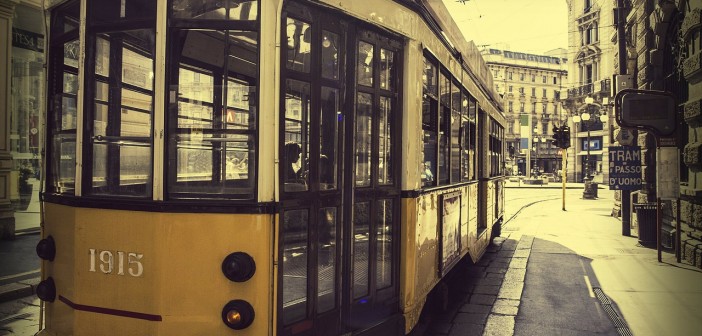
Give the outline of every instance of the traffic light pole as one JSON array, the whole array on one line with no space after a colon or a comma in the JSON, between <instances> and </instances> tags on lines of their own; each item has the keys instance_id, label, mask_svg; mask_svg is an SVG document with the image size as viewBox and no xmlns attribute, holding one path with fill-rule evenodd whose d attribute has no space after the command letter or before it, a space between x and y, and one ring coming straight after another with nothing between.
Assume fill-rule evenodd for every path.
<instances>
[{"instance_id":1,"label":"traffic light pole","mask_svg":"<svg viewBox=\"0 0 702 336\"><path fill-rule=\"evenodd\" d=\"M562 151L562 166L561 170L562 174L561 178L562 180L562 211L566 211L566 179L567 174L566 170L567 162L567 148L563 148Z\"/></svg>"}]
</instances>

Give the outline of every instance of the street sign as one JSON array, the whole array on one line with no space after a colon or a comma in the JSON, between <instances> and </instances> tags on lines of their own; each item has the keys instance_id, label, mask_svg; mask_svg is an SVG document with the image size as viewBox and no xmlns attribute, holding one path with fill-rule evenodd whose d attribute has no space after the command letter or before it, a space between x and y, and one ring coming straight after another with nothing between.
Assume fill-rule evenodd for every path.
<instances>
[{"instance_id":1,"label":"street sign","mask_svg":"<svg viewBox=\"0 0 702 336\"><path fill-rule=\"evenodd\" d=\"M641 171L641 152L639 146L609 146L609 185L611 190L636 190L640 189L642 184Z\"/></svg>"},{"instance_id":2,"label":"street sign","mask_svg":"<svg viewBox=\"0 0 702 336\"><path fill-rule=\"evenodd\" d=\"M670 92L647 90L623 90L616 95L615 102L616 121L621 127L636 128L652 132L656 136L670 136L675 132L676 123L675 99Z\"/></svg>"},{"instance_id":3,"label":"street sign","mask_svg":"<svg viewBox=\"0 0 702 336\"><path fill-rule=\"evenodd\" d=\"M621 145L626 146L630 146L634 145L634 136L632 131L628 129L624 129L620 128L617 133L615 137L616 141L620 143Z\"/></svg>"}]
</instances>

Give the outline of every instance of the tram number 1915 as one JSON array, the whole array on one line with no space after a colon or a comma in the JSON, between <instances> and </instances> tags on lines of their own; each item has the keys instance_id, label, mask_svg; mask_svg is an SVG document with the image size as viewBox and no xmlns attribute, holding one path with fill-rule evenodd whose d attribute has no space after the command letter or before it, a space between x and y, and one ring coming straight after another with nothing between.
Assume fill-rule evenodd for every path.
<instances>
[{"instance_id":1,"label":"tram number 1915","mask_svg":"<svg viewBox=\"0 0 702 336\"><path fill-rule=\"evenodd\" d=\"M97 267L103 274L113 274L116 267L116 275L125 275L125 266L127 267L127 271L130 276L137 277L142 276L144 269L141 261L143 254L129 252L117 251L114 252L105 250L101 251L94 249L89 249L90 259L89 272L96 272ZM126 257L126 266L125 263L125 255ZM99 257L99 261L95 259Z\"/></svg>"}]
</instances>

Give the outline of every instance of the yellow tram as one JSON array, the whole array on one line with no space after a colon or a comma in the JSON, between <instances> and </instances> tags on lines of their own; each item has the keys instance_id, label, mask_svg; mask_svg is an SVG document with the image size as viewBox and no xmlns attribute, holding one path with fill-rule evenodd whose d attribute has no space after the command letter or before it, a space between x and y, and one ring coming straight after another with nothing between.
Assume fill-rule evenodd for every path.
<instances>
[{"instance_id":1,"label":"yellow tram","mask_svg":"<svg viewBox=\"0 0 702 336\"><path fill-rule=\"evenodd\" d=\"M42 260L42 281L37 289L45 316L40 335L291 335L406 334L414 328L429 293L461 259L479 260L493 236L499 235L503 214L504 116L488 70L475 46L464 39L440 0L331 1L278 0L48 0L46 10L48 28L48 84L42 238L36 249Z\"/></svg>"}]
</instances>

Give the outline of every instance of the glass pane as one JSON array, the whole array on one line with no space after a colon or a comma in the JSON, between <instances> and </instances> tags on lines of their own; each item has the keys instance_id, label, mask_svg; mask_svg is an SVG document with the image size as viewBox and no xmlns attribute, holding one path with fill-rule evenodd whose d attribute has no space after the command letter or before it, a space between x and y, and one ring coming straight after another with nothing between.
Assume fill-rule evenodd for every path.
<instances>
[{"instance_id":1,"label":"glass pane","mask_svg":"<svg viewBox=\"0 0 702 336\"><path fill-rule=\"evenodd\" d=\"M258 0L226 0L214 1L192 0L173 0L171 8L173 17L181 19L225 20L256 20L258 15Z\"/></svg>"},{"instance_id":2,"label":"glass pane","mask_svg":"<svg viewBox=\"0 0 702 336\"><path fill-rule=\"evenodd\" d=\"M419 168L423 187L424 186L430 186L435 184L436 169L437 139L435 113L438 103L437 101L425 95L423 102L423 133L422 137L423 141L422 154L423 159Z\"/></svg>"},{"instance_id":3,"label":"glass pane","mask_svg":"<svg viewBox=\"0 0 702 336\"><path fill-rule=\"evenodd\" d=\"M63 33L67 33L79 29L80 4L79 0L72 3L60 11L54 11L55 15L52 19L51 35L59 35Z\"/></svg>"},{"instance_id":4,"label":"glass pane","mask_svg":"<svg viewBox=\"0 0 702 336\"><path fill-rule=\"evenodd\" d=\"M292 18L288 18L286 27L287 37L287 55L286 68L293 70L307 73L310 71L311 53L311 36L312 30L310 24Z\"/></svg>"},{"instance_id":5,"label":"glass pane","mask_svg":"<svg viewBox=\"0 0 702 336\"><path fill-rule=\"evenodd\" d=\"M422 77L423 81L423 92L432 94L436 97L437 91L437 69L431 61L424 57L424 72Z\"/></svg>"},{"instance_id":6,"label":"glass pane","mask_svg":"<svg viewBox=\"0 0 702 336\"><path fill-rule=\"evenodd\" d=\"M213 134L204 132L200 129L191 129L189 134L185 134L179 137L176 158L177 163L176 172L176 185L171 188L173 192L185 192L205 194L211 197L228 198L235 194L251 194L253 191L255 159L255 154L250 147L254 142L254 135Z\"/></svg>"},{"instance_id":7,"label":"glass pane","mask_svg":"<svg viewBox=\"0 0 702 336\"><path fill-rule=\"evenodd\" d=\"M338 104L338 90L325 87L321 88L321 100L320 147L319 175L320 189L322 190L337 189L337 170L338 164L337 145L340 117L341 116Z\"/></svg>"},{"instance_id":8,"label":"glass pane","mask_svg":"<svg viewBox=\"0 0 702 336\"><path fill-rule=\"evenodd\" d=\"M303 319L306 315L307 306L308 248L307 244L308 238L308 210L292 210L285 212L283 217L282 258L282 284L283 308L282 317L284 325Z\"/></svg>"},{"instance_id":9,"label":"glass pane","mask_svg":"<svg viewBox=\"0 0 702 336\"><path fill-rule=\"evenodd\" d=\"M104 195L151 196L151 150L150 144L144 143L120 141L98 141L93 142L93 177L91 194L98 195Z\"/></svg>"},{"instance_id":10,"label":"glass pane","mask_svg":"<svg viewBox=\"0 0 702 336\"><path fill-rule=\"evenodd\" d=\"M381 289L392 286L392 270L393 248L393 240L392 238L394 229L393 226L393 200L379 200L377 203L378 208L377 215L377 228L376 243L377 247L376 256L376 288Z\"/></svg>"},{"instance_id":11,"label":"glass pane","mask_svg":"<svg viewBox=\"0 0 702 336\"><path fill-rule=\"evenodd\" d=\"M372 95L364 93L358 93L357 98L357 104L355 128L356 151L355 156L355 185L359 187L367 187L371 185L371 178L372 124Z\"/></svg>"},{"instance_id":12,"label":"glass pane","mask_svg":"<svg viewBox=\"0 0 702 336\"><path fill-rule=\"evenodd\" d=\"M122 81L127 84L133 85L139 88L145 89L150 91L153 90L153 79L154 75L153 70L153 61L148 57L127 48L123 48L123 52Z\"/></svg>"},{"instance_id":13,"label":"glass pane","mask_svg":"<svg viewBox=\"0 0 702 336\"><path fill-rule=\"evenodd\" d=\"M325 78L334 80L339 79L339 39L338 35L327 31L323 31L322 36L322 65L321 63L322 71L322 76Z\"/></svg>"},{"instance_id":14,"label":"glass pane","mask_svg":"<svg viewBox=\"0 0 702 336\"><path fill-rule=\"evenodd\" d=\"M373 69L374 47L372 44L361 41L360 40L358 44L357 67L357 83L360 85L369 86L373 86Z\"/></svg>"},{"instance_id":15,"label":"glass pane","mask_svg":"<svg viewBox=\"0 0 702 336\"><path fill-rule=\"evenodd\" d=\"M98 37L96 41L95 74L107 77L109 76L110 56L110 45L109 41L104 38Z\"/></svg>"},{"instance_id":16,"label":"glass pane","mask_svg":"<svg viewBox=\"0 0 702 336\"><path fill-rule=\"evenodd\" d=\"M358 203L354 205L353 230L354 235L353 242L353 270L354 274L353 279L353 298L356 299L368 295L369 287L369 251L370 213L370 203Z\"/></svg>"},{"instance_id":17,"label":"glass pane","mask_svg":"<svg viewBox=\"0 0 702 336\"><path fill-rule=\"evenodd\" d=\"M256 98L257 92L255 84L258 71L257 62L258 58L257 33L234 30L183 30L179 32L181 55L176 55L181 62L177 65L178 75L170 85L169 99L171 106L176 105L178 120L171 131L172 137L169 145L175 155L170 166L175 177L169 181L169 190L174 198L202 197L232 199L252 199L256 178ZM213 56L222 54L226 57ZM190 6L187 2L181 3Z\"/></svg>"},{"instance_id":18,"label":"glass pane","mask_svg":"<svg viewBox=\"0 0 702 336\"><path fill-rule=\"evenodd\" d=\"M380 62L381 60L380 69L380 88L387 90L394 90L394 53L385 49L381 48L380 53Z\"/></svg>"},{"instance_id":19,"label":"glass pane","mask_svg":"<svg viewBox=\"0 0 702 336\"><path fill-rule=\"evenodd\" d=\"M52 165L53 187L55 192L60 193L73 193L75 186L75 176L76 172L75 168L76 148L76 134L71 134L69 135L58 135L53 137L52 146Z\"/></svg>"},{"instance_id":20,"label":"glass pane","mask_svg":"<svg viewBox=\"0 0 702 336\"><path fill-rule=\"evenodd\" d=\"M450 106L450 101L451 103L450 96L450 81L444 73L442 73L444 72L440 73L439 83L440 87L440 101L442 105L446 106Z\"/></svg>"},{"instance_id":21,"label":"glass pane","mask_svg":"<svg viewBox=\"0 0 702 336\"><path fill-rule=\"evenodd\" d=\"M109 33L96 38L95 73L101 77L95 78L92 111L92 155L93 159L91 187L89 194L111 196L119 195L147 197L151 195L152 153L152 143L151 134L153 106L153 76L149 74L153 66L153 60L144 55L152 54L154 47L153 30L136 30ZM146 48L138 53L126 47L126 41ZM137 86L138 90L124 88L123 83L127 83ZM115 52L121 53L120 57L112 57ZM122 90L111 90L121 86ZM114 62L116 58L122 62Z\"/></svg>"},{"instance_id":22,"label":"glass pane","mask_svg":"<svg viewBox=\"0 0 702 336\"><path fill-rule=\"evenodd\" d=\"M321 208L319 213L318 242L318 285L317 312L320 313L333 309L336 305L336 273L337 237L336 233L337 221L337 209L334 207Z\"/></svg>"},{"instance_id":23,"label":"glass pane","mask_svg":"<svg viewBox=\"0 0 702 336\"><path fill-rule=\"evenodd\" d=\"M439 159L438 163L439 173L439 184L447 184L449 180L448 172L449 174L449 134L446 133L450 131L449 125L450 121L450 110L448 107L440 106L439 133Z\"/></svg>"},{"instance_id":24,"label":"glass pane","mask_svg":"<svg viewBox=\"0 0 702 336\"><path fill-rule=\"evenodd\" d=\"M64 44L64 65L78 69L79 58L79 54L80 44L78 40L77 40Z\"/></svg>"},{"instance_id":25,"label":"glass pane","mask_svg":"<svg viewBox=\"0 0 702 336\"><path fill-rule=\"evenodd\" d=\"M303 191L308 189L307 159L309 156L308 137L309 131L310 91L310 87L309 83L292 80L287 80L285 108L285 145L284 152L285 156L283 161L284 169L284 190L289 192L296 191Z\"/></svg>"},{"instance_id":26,"label":"glass pane","mask_svg":"<svg viewBox=\"0 0 702 336\"><path fill-rule=\"evenodd\" d=\"M468 120L467 115L463 115L462 119L461 136L461 181L469 181L470 163L469 152L470 146L470 142L469 140L470 136L469 132L470 126Z\"/></svg>"},{"instance_id":27,"label":"glass pane","mask_svg":"<svg viewBox=\"0 0 702 336\"><path fill-rule=\"evenodd\" d=\"M113 20L128 19L155 18L156 6L156 0L103 0L99 2L88 2L92 5L88 7L92 15L92 20L88 22L100 22Z\"/></svg>"},{"instance_id":28,"label":"glass pane","mask_svg":"<svg viewBox=\"0 0 702 336\"><path fill-rule=\"evenodd\" d=\"M393 151L392 137L393 125L392 102L391 98L385 97L381 97L380 100L379 123L379 152L378 175L378 183L384 185L393 184L394 180L393 171L393 164L392 149Z\"/></svg>"},{"instance_id":29,"label":"glass pane","mask_svg":"<svg viewBox=\"0 0 702 336\"><path fill-rule=\"evenodd\" d=\"M224 88L226 92L226 103L222 104L228 106L225 118L225 128L230 129L247 130L255 128L255 103L252 98L256 96L256 87L245 82L231 79L228 82L228 86Z\"/></svg>"},{"instance_id":30,"label":"glass pane","mask_svg":"<svg viewBox=\"0 0 702 336\"><path fill-rule=\"evenodd\" d=\"M461 109L461 93L459 85L455 82L453 82L451 86L451 95L452 109L458 111L462 110Z\"/></svg>"},{"instance_id":31,"label":"glass pane","mask_svg":"<svg viewBox=\"0 0 702 336\"><path fill-rule=\"evenodd\" d=\"M452 110L451 121L450 145L451 149L451 181L456 182L460 181L461 177L460 172L460 159L461 153L460 142L461 120L461 115L459 110Z\"/></svg>"}]
</instances>

